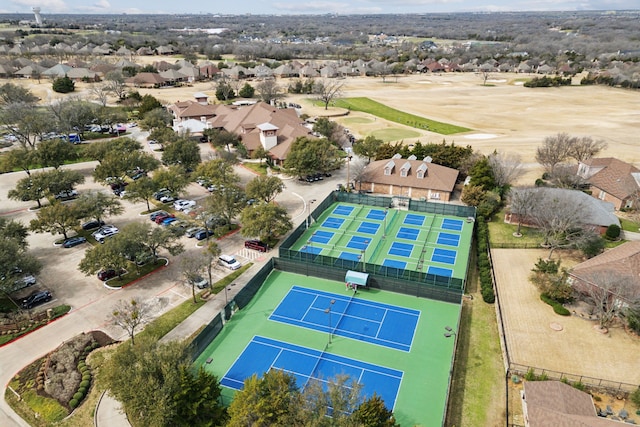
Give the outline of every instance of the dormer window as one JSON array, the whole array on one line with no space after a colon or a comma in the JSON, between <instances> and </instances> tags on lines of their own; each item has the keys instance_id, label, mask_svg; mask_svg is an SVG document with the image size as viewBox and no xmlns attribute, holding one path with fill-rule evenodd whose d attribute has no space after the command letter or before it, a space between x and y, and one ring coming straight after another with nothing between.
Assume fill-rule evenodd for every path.
<instances>
[{"instance_id":1,"label":"dormer window","mask_svg":"<svg viewBox=\"0 0 640 427\"><path fill-rule=\"evenodd\" d=\"M416 177L419 179L423 179L427 173L428 168L426 164L424 163L423 163L417 168L416 173Z\"/></svg>"},{"instance_id":2,"label":"dormer window","mask_svg":"<svg viewBox=\"0 0 640 427\"><path fill-rule=\"evenodd\" d=\"M406 162L402 167L400 170L400 175L403 177L407 177L409 174L411 168L411 164L408 162Z\"/></svg>"},{"instance_id":3,"label":"dormer window","mask_svg":"<svg viewBox=\"0 0 640 427\"><path fill-rule=\"evenodd\" d=\"M390 176L393 172L394 167L395 169L395 164L393 161L389 161L385 166L384 169L384 173L386 176Z\"/></svg>"}]
</instances>

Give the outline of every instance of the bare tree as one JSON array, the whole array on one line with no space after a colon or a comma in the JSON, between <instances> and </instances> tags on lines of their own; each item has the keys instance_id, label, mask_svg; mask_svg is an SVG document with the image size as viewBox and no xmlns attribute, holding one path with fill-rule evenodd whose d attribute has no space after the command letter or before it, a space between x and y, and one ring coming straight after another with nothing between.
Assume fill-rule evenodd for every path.
<instances>
[{"instance_id":1,"label":"bare tree","mask_svg":"<svg viewBox=\"0 0 640 427\"><path fill-rule=\"evenodd\" d=\"M593 238L594 228L584 223L588 210L585 203L574 197L566 197L569 193L561 190L548 188L543 190L533 207L529 216L535 225L542 233L544 237L543 244L550 249L549 256L550 259L555 249L565 247L573 247L578 245L583 241Z\"/></svg>"},{"instance_id":2,"label":"bare tree","mask_svg":"<svg viewBox=\"0 0 640 427\"><path fill-rule=\"evenodd\" d=\"M521 229L522 222L528 219L535 206L536 206L541 194L539 189L534 187L535 188L517 188L511 189L508 196L509 200L509 209L512 214L516 216L518 223L517 231L513 234L517 237L522 236Z\"/></svg>"},{"instance_id":3,"label":"bare tree","mask_svg":"<svg viewBox=\"0 0 640 427\"><path fill-rule=\"evenodd\" d=\"M106 74L105 78L107 82L107 89L121 100L122 100L126 97L127 89L124 77L120 71L111 71Z\"/></svg>"},{"instance_id":4,"label":"bare tree","mask_svg":"<svg viewBox=\"0 0 640 427\"><path fill-rule=\"evenodd\" d=\"M283 95L279 86L274 79L265 79L256 85L256 90L258 93L258 95L262 101L269 104L273 101L280 99Z\"/></svg>"},{"instance_id":5,"label":"bare tree","mask_svg":"<svg viewBox=\"0 0 640 427\"><path fill-rule=\"evenodd\" d=\"M603 140L595 140L589 136L578 138L574 138L570 151L570 156L579 162L582 162L596 156L607 147L607 143Z\"/></svg>"},{"instance_id":6,"label":"bare tree","mask_svg":"<svg viewBox=\"0 0 640 427\"><path fill-rule=\"evenodd\" d=\"M553 174L554 171L557 165L563 162L570 157L574 138L566 133L558 133L557 135L548 137L545 138L542 146L537 148L535 157L537 162L541 164L549 174Z\"/></svg>"},{"instance_id":7,"label":"bare tree","mask_svg":"<svg viewBox=\"0 0 640 427\"><path fill-rule=\"evenodd\" d=\"M326 111L328 109L328 105L334 100L342 96L342 91L343 83L337 80L328 80L325 79L315 82L313 89L314 94L316 95L316 99L324 103Z\"/></svg>"},{"instance_id":8,"label":"bare tree","mask_svg":"<svg viewBox=\"0 0 640 427\"><path fill-rule=\"evenodd\" d=\"M481 71L481 75L483 82L483 86L485 86L487 85L487 81L492 77L492 73L488 70L483 70Z\"/></svg>"},{"instance_id":9,"label":"bare tree","mask_svg":"<svg viewBox=\"0 0 640 427\"><path fill-rule=\"evenodd\" d=\"M600 327L605 327L609 326L616 316L630 308L636 308L640 307L640 292L635 284L635 280L629 273L610 269L590 273L579 277L581 282L578 289L586 298L588 302L592 304L595 313L599 318Z\"/></svg>"},{"instance_id":10,"label":"bare tree","mask_svg":"<svg viewBox=\"0 0 640 427\"><path fill-rule=\"evenodd\" d=\"M185 278L190 285L191 286L193 302L197 303L195 290L196 284L202 277L203 273L210 261L208 257L202 253L194 255L189 255L182 258L181 262L182 272Z\"/></svg>"},{"instance_id":11,"label":"bare tree","mask_svg":"<svg viewBox=\"0 0 640 427\"><path fill-rule=\"evenodd\" d=\"M521 176L523 172L521 158L519 154L515 153L499 153L496 151L489 155L487 159L493 173L495 181L498 186L503 187L506 185L510 185Z\"/></svg>"},{"instance_id":12,"label":"bare tree","mask_svg":"<svg viewBox=\"0 0 640 427\"><path fill-rule=\"evenodd\" d=\"M101 84L95 84L91 86L90 92L93 98L101 104L104 108L107 104L108 100L108 96L111 91L108 83Z\"/></svg>"},{"instance_id":13,"label":"bare tree","mask_svg":"<svg viewBox=\"0 0 640 427\"><path fill-rule=\"evenodd\" d=\"M134 297L130 301L120 300L114 307L111 314L111 322L125 330L131 339L132 345L135 344L134 337L137 328L147 321L150 317L150 307L148 304L141 302Z\"/></svg>"}]
</instances>

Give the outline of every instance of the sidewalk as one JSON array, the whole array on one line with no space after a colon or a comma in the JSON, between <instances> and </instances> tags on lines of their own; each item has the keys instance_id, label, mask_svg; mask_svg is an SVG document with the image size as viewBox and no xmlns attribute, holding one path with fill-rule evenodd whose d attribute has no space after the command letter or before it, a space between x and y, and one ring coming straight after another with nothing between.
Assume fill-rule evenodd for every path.
<instances>
[{"instance_id":1,"label":"sidewalk","mask_svg":"<svg viewBox=\"0 0 640 427\"><path fill-rule=\"evenodd\" d=\"M100 426L105 427L131 427L131 426L126 416L122 410L120 402L116 401L108 392L103 392L103 393L99 400L95 411L94 424L96 427Z\"/></svg>"}]
</instances>

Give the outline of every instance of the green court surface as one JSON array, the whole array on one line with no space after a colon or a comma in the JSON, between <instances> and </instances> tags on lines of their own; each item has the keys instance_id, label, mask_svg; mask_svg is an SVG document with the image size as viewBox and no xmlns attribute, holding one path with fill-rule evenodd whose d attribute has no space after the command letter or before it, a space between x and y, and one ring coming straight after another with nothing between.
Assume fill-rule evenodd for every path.
<instances>
[{"instance_id":1,"label":"green court surface","mask_svg":"<svg viewBox=\"0 0 640 427\"><path fill-rule=\"evenodd\" d=\"M351 260L376 265L416 271L461 279L465 279L474 224L465 218L428 213L384 208L340 202L336 202L326 209L290 249L297 251Z\"/></svg>"},{"instance_id":2,"label":"green court surface","mask_svg":"<svg viewBox=\"0 0 640 427\"><path fill-rule=\"evenodd\" d=\"M333 335L332 342L327 348L327 353L401 371L403 375L393 411L398 423L404 426L439 426L443 424L455 340L444 336L445 326L450 326L456 331L461 305L454 304L372 289L360 289L355 297L368 301L420 311L410 351L403 351L338 335ZM270 320L269 317L294 285L335 294L347 294L344 283L274 270L248 305L234 314L216 338L196 359L195 366L201 366L222 379L256 335L295 345L322 351L327 346L328 334L321 331ZM235 392L231 388L223 388L224 403L229 404Z\"/></svg>"}]
</instances>

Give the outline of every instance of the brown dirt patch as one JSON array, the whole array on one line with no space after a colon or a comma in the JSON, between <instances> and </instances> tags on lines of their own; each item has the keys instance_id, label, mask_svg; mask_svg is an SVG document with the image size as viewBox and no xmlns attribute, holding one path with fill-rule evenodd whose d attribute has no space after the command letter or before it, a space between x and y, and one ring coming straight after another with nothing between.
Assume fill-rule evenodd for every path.
<instances>
[{"instance_id":1,"label":"brown dirt patch","mask_svg":"<svg viewBox=\"0 0 640 427\"><path fill-rule=\"evenodd\" d=\"M539 291L528 281L528 276L537 259L549 255L547 250L492 249L492 254L505 327L505 337L511 359L514 363L566 373L630 384L640 384L640 372L637 368L637 355L640 351L640 339L626 333L621 327L610 327L608 334L602 334L593 329L594 322L575 316L564 317L555 314L550 306L543 303L539 298ZM549 327L552 322L563 326L560 332Z\"/></svg>"}]
</instances>

